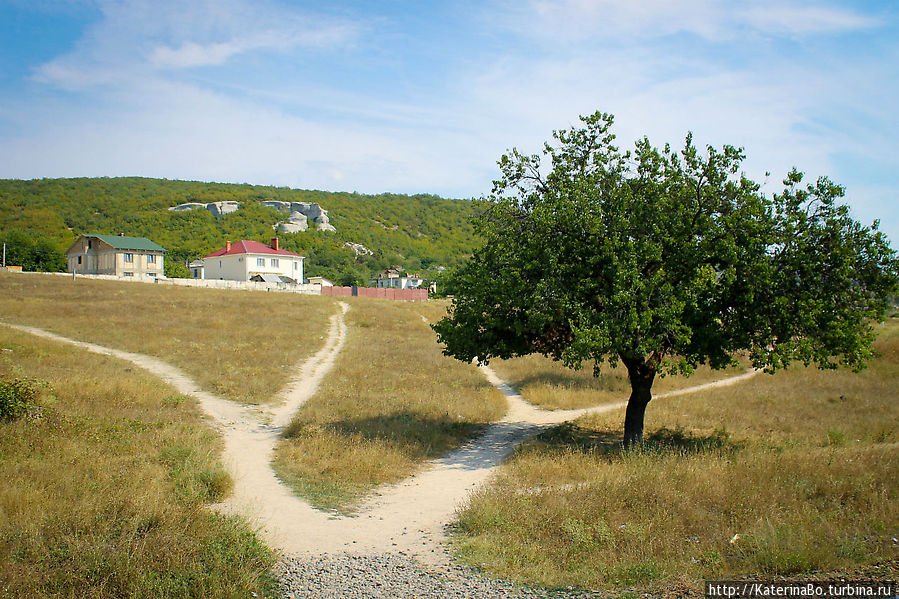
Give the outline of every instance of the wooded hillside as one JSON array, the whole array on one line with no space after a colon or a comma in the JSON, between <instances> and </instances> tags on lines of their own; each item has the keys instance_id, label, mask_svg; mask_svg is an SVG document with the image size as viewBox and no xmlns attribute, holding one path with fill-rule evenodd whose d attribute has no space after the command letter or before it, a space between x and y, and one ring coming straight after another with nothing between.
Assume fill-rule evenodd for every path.
<instances>
[{"instance_id":1,"label":"wooded hillside","mask_svg":"<svg viewBox=\"0 0 899 599\"><path fill-rule=\"evenodd\" d=\"M0 241L8 244L7 264L20 264L27 270L65 270L63 252L80 233L118 234L146 237L168 249L167 264L174 265L203 256L223 246L226 240L247 239L268 242L274 234L273 224L286 219L287 214L261 205L260 201L316 202L329 212L330 221L338 232L279 233L281 247L307 256L307 275L322 275L343 282L364 282L372 273L397 265L432 276L438 266L454 266L476 245L470 220L477 203L428 195L409 196L394 194L366 195L238 184L209 183L130 177L27 180L0 180ZM239 201L242 209L218 219L206 210L168 211L169 207L188 202L204 202ZM356 256L352 249L343 247L345 242L360 243L375 252L373 256Z\"/></svg>"}]
</instances>

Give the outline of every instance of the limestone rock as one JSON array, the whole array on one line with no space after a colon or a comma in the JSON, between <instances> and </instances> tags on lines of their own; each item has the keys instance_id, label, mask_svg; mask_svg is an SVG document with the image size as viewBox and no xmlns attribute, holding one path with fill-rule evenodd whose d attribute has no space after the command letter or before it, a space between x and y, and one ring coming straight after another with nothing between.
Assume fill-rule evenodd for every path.
<instances>
[{"instance_id":1,"label":"limestone rock","mask_svg":"<svg viewBox=\"0 0 899 599\"><path fill-rule=\"evenodd\" d=\"M308 230L308 220L306 216L299 212L296 211L291 213L288 219L277 224L276 229L280 232L291 233L302 232Z\"/></svg>"},{"instance_id":2,"label":"limestone rock","mask_svg":"<svg viewBox=\"0 0 899 599\"><path fill-rule=\"evenodd\" d=\"M185 211L201 209L206 209L207 204L190 202L182 204L168 208L169 211Z\"/></svg>"}]
</instances>

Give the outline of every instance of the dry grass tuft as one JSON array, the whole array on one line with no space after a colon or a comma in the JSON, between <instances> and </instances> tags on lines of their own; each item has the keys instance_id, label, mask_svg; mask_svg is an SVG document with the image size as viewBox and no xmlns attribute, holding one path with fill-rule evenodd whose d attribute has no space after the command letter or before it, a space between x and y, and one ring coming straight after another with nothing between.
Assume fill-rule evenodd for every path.
<instances>
[{"instance_id":1,"label":"dry grass tuft","mask_svg":"<svg viewBox=\"0 0 899 599\"><path fill-rule=\"evenodd\" d=\"M0 274L0 313L4 322L38 326L68 337L130 351L153 355L185 370L205 388L224 397L248 403L264 403L276 394L293 373L295 364L320 349L326 332L329 318L337 309L333 298L285 293L247 292L83 279L37 274Z\"/></svg>"},{"instance_id":2,"label":"dry grass tuft","mask_svg":"<svg viewBox=\"0 0 899 599\"><path fill-rule=\"evenodd\" d=\"M38 409L20 420L0 423L0 514L0 595L14 597L245 597L257 592L261 597L272 589L267 573L275 557L240 520L213 514L204 506L226 495L232 482L218 460L220 441L201 419L193 400L176 394L161 382L112 358L85 353L0 326L0 378L31 376L49 383L53 391L38 398Z\"/></svg>"},{"instance_id":3,"label":"dry grass tuft","mask_svg":"<svg viewBox=\"0 0 899 599\"><path fill-rule=\"evenodd\" d=\"M432 332L420 315L436 311L435 306L373 300L357 300L347 315L348 339L334 367L319 391L299 412L276 451L274 465L279 476L309 501L320 508L350 510L354 501L378 485L401 480L412 473L423 460L442 455L473 436L505 412L505 399L484 380L474 367L443 356Z\"/></svg>"},{"instance_id":4,"label":"dry grass tuft","mask_svg":"<svg viewBox=\"0 0 899 599\"><path fill-rule=\"evenodd\" d=\"M894 538L899 530L899 449L897 445L899 369L899 321L893 320L882 332L877 344L882 355L863 373L796 368L773 376L759 375L737 386L652 402L647 411L648 442L639 450L623 451L619 445L622 413L601 414L553 429L524 445L503 469L495 486L478 494L460 514L456 545L462 557L497 574L540 585L594 588L610 594L646 593L657 595L684 588L701 597L701 580L736 577L808 576L876 569L884 577L896 575Z\"/></svg>"}]
</instances>

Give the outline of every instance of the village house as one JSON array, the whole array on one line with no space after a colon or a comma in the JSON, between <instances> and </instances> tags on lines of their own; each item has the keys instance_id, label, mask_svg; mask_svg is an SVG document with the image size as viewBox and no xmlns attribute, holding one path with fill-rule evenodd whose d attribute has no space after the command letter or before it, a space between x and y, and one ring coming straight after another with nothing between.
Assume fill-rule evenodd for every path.
<instances>
[{"instance_id":1,"label":"village house","mask_svg":"<svg viewBox=\"0 0 899 599\"><path fill-rule=\"evenodd\" d=\"M418 274L407 274L398 269L392 268L378 274L376 279L370 280L369 285L373 287L382 288L415 289L420 288L424 281Z\"/></svg>"},{"instance_id":2,"label":"village house","mask_svg":"<svg viewBox=\"0 0 899 599\"><path fill-rule=\"evenodd\" d=\"M138 237L129 237L122 235L92 235L86 234L80 236L66 252L68 272L79 274L108 275L139 279L154 279L164 276L164 254L167 250L150 240Z\"/></svg>"},{"instance_id":3,"label":"village house","mask_svg":"<svg viewBox=\"0 0 899 599\"><path fill-rule=\"evenodd\" d=\"M243 240L233 243L227 240L225 247L204 257L201 261L192 262L190 267L193 278L242 281L253 281L287 283L303 282L304 256L280 249L278 238L272 238L270 246L260 242Z\"/></svg>"},{"instance_id":4,"label":"village house","mask_svg":"<svg viewBox=\"0 0 899 599\"><path fill-rule=\"evenodd\" d=\"M329 287L334 286L334 283L330 280L322 276L312 276L308 278L308 283L313 285L317 285L325 287Z\"/></svg>"}]
</instances>

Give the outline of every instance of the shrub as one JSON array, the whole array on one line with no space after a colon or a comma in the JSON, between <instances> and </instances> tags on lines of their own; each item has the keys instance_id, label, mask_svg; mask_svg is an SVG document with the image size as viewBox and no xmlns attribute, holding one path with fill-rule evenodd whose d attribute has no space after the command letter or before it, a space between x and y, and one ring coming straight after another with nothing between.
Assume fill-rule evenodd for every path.
<instances>
[{"instance_id":1,"label":"shrub","mask_svg":"<svg viewBox=\"0 0 899 599\"><path fill-rule=\"evenodd\" d=\"M35 407L35 401L41 389L48 385L44 382L28 378L16 378L9 380L0 380L0 421L15 420L25 415Z\"/></svg>"}]
</instances>

